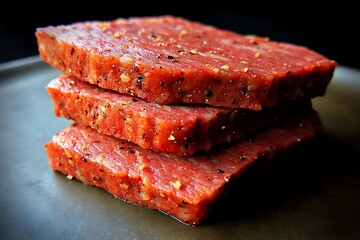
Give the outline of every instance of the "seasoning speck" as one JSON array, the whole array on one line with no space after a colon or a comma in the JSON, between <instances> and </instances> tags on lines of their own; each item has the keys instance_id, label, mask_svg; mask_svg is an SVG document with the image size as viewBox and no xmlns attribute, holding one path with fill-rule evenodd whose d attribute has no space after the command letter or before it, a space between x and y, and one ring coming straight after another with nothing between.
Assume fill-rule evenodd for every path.
<instances>
[{"instance_id":1,"label":"seasoning speck","mask_svg":"<svg viewBox=\"0 0 360 240\"><path fill-rule=\"evenodd\" d=\"M177 188L175 189L180 189L181 185L181 182L178 180L174 181L176 182L172 182L173 187Z\"/></svg>"},{"instance_id":2,"label":"seasoning speck","mask_svg":"<svg viewBox=\"0 0 360 240\"><path fill-rule=\"evenodd\" d=\"M129 185L125 183L120 183L120 187L125 190L127 190L129 187Z\"/></svg>"},{"instance_id":3,"label":"seasoning speck","mask_svg":"<svg viewBox=\"0 0 360 240\"><path fill-rule=\"evenodd\" d=\"M73 179L73 175L69 175L71 174L67 175L67 179L72 180Z\"/></svg>"},{"instance_id":4,"label":"seasoning speck","mask_svg":"<svg viewBox=\"0 0 360 240\"><path fill-rule=\"evenodd\" d=\"M168 138L168 140L173 141L175 140L175 137L172 135L171 134Z\"/></svg>"},{"instance_id":5,"label":"seasoning speck","mask_svg":"<svg viewBox=\"0 0 360 240\"><path fill-rule=\"evenodd\" d=\"M222 68L221 69L225 71L228 71L230 67L228 65L224 65L220 67Z\"/></svg>"},{"instance_id":6,"label":"seasoning speck","mask_svg":"<svg viewBox=\"0 0 360 240\"><path fill-rule=\"evenodd\" d=\"M181 30L180 35L181 37L188 34L188 31L186 30Z\"/></svg>"},{"instance_id":7,"label":"seasoning speck","mask_svg":"<svg viewBox=\"0 0 360 240\"><path fill-rule=\"evenodd\" d=\"M122 34L117 32L116 34L115 32L113 36L116 38L120 38L122 35Z\"/></svg>"},{"instance_id":8,"label":"seasoning speck","mask_svg":"<svg viewBox=\"0 0 360 240\"><path fill-rule=\"evenodd\" d=\"M217 74L220 72L220 69L218 68L214 68L213 71L216 75Z\"/></svg>"},{"instance_id":9,"label":"seasoning speck","mask_svg":"<svg viewBox=\"0 0 360 240\"><path fill-rule=\"evenodd\" d=\"M130 80L130 76L125 72L121 74L120 78L122 82L129 82Z\"/></svg>"},{"instance_id":10,"label":"seasoning speck","mask_svg":"<svg viewBox=\"0 0 360 240\"><path fill-rule=\"evenodd\" d=\"M145 167L146 166L145 163L141 163L143 164L139 165L138 169L139 167L139 170L143 170Z\"/></svg>"},{"instance_id":11,"label":"seasoning speck","mask_svg":"<svg viewBox=\"0 0 360 240\"><path fill-rule=\"evenodd\" d=\"M99 24L99 28L100 27L102 31L106 31L107 29L107 24L104 22L100 22Z\"/></svg>"}]
</instances>

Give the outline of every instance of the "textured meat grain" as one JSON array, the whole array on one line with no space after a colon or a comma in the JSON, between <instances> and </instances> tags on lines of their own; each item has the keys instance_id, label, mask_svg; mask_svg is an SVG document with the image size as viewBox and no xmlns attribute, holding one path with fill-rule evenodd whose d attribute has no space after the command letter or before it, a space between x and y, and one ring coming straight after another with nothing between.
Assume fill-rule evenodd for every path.
<instances>
[{"instance_id":1,"label":"textured meat grain","mask_svg":"<svg viewBox=\"0 0 360 240\"><path fill-rule=\"evenodd\" d=\"M101 134L92 129L74 125L55 135L52 140L45 145L51 167L55 170L75 178L86 184L102 188L117 197L137 205L153 209L159 210L184 223L196 226L207 217L215 200L221 195L224 188L234 179L239 178L246 169L256 163L266 162L267 164L273 160L285 157L303 144L313 139L318 134L322 132L322 127L318 115L314 112L302 118L265 131L252 137L252 141L242 141L234 143L227 148L219 148L203 155L195 155L191 157L182 157L166 154L160 154L153 151L145 150L134 144Z\"/></svg>"},{"instance_id":2,"label":"textured meat grain","mask_svg":"<svg viewBox=\"0 0 360 240\"><path fill-rule=\"evenodd\" d=\"M283 100L312 98L324 94L336 66L335 62L305 47L271 41L266 38L242 35L229 31L171 16L150 17L122 19L105 22L84 22L67 25L42 27L36 30L39 52L43 60L60 70L106 89L111 89L161 104L199 103L236 108L248 108L258 110L265 106L272 106Z\"/></svg>"},{"instance_id":3,"label":"textured meat grain","mask_svg":"<svg viewBox=\"0 0 360 240\"><path fill-rule=\"evenodd\" d=\"M191 105L175 106L169 106L152 103L124 94L120 94L114 91L104 90L98 87L76 79L67 75L63 75L48 84L46 88L54 103L54 111L56 116L72 119L77 123L91 127L102 133L133 142L145 149L150 149L160 152L189 156L199 150L210 150L214 145L240 138L277 123L305 114L311 110L311 101L292 102L257 111L246 109L238 109Z\"/></svg>"}]
</instances>

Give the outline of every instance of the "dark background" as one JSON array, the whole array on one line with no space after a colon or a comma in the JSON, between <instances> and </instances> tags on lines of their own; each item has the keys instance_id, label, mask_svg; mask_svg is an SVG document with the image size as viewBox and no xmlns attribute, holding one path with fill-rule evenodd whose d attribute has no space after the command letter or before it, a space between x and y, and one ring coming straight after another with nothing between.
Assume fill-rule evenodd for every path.
<instances>
[{"instance_id":1,"label":"dark background","mask_svg":"<svg viewBox=\"0 0 360 240\"><path fill-rule=\"evenodd\" d=\"M106 1L88 2L74 6L74 1L49 2L49 5L32 3L28 6L16 2L10 3L9 14L1 14L0 29L0 63L19 58L38 54L34 33L37 27L51 25L66 24L78 21L89 20L110 20L120 17L160 15L169 14L179 16L245 34L253 34L268 37L272 40L281 41L302 45L314 50L338 62L338 64L360 69L360 63L358 59L360 55L359 39L356 35L360 33L360 19L356 7L346 1L322 4L308 1L291 1L277 4L271 0L264 3L256 1L218 1L201 3L194 1L128 1L111 3ZM26 11L20 12L20 7Z\"/></svg>"}]
</instances>

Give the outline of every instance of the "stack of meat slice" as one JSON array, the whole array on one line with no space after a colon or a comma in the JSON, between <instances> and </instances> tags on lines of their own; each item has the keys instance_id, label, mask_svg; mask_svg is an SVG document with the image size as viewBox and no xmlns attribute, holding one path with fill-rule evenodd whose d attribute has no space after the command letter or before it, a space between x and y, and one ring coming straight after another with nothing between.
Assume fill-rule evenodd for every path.
<instances>
[{"instance_id":1,"label":"stack of meat slice","mask_svg":"<svg viewBox=\"0 0 360 240\"><path fill-rule=\"evenodd\" d=\"M65 73L53 80L46 87L54 103L56 116L68 118L74 120L69 127L56 134L45 146L51 167L86 184L100 187L119 198L137 205L161 211L182 222L194 226L200 224L208 215L213 205L233 179L240 179L246 170L255 164L270 163L286 157L304 144L313 140L323 130L318 114L312 109L311 99L325 94L327 86L333 75L337 63L304 47L278 42L255 36L247 36L173 16L137 17L103 22L96 21L82 22L66 25L37 28L36 33L40 55L45 62Z\"/></svg>"}]
</instances>

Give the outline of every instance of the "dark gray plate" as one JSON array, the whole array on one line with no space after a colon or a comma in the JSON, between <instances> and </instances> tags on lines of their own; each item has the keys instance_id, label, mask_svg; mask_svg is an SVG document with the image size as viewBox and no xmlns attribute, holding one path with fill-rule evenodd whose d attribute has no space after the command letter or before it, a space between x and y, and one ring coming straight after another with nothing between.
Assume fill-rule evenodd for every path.
<instances>
[{"instance_id":1,"label":"dark gray plate","mask_svg":"<svg viewBox=\"0 0 360 240\"><path fill-rule=\"evenodd\" d=\"M321 141L306 153L306 157L272 180L249 187L239 188L232 198L223 201L218 204L209 220L197 227L189 227L159 212L135 206L117 199L103 190L85 185L75 180L70 181L63 175L55 172L50 169L43 145L57 132L69 125L70 121L54 117L52 103L45 89L46 84L61 73L43 62L36 56L0 65L0 108L1 112L0 151L0 239L196 239L360 239L360 71L339 66L325 96L313 99L314 107L319 113L325 126L326 134Z\"/></svg>"}]
</instances>

